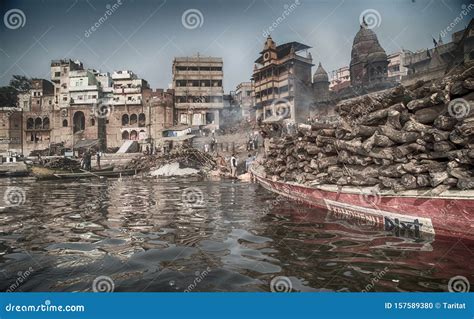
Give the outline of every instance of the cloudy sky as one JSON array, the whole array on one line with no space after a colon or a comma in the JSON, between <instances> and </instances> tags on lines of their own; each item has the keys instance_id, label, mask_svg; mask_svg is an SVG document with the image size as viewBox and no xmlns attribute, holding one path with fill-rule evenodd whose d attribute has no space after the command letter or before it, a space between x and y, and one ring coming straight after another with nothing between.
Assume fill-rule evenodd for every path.
<instances>
[{"instance_id":1,"label":"cloudy sky","mask_svg":"<svg viewBox=\"0 0 474 319\"><path fill-rule=\"evenodd\" d=\"M371 1L343 0L171 0L26 0L22 1L0 0L0 10L3 20L0 26L0 85L6 85L13 74L23 74L27 76L50 79L49 64L51 59L68 58L81 60L87 67L111 72L120 69L132 70L150 83L153 88L168 87L171 81L171 69L173 57L199 54L209 56L218 56L224 58L225 90L230 92L240 82L249 80L253 67L253 63L262 47L269 28L273 26L272 36L277 44L293 41L299 41L312 47L311 51L315 65L319 62L329 71L349 64L351 45L363 11L374 28L382 45L388 53L406 49L414 51L433 46L432 38L444 31L470 2L459 0L378 0ZM454 26L454 31L464 28L473 16L474 9ZM443 40L449 42L452 32L448 31ZM105 15L107 20L98 20ZM91 29L94 25L98 26L95 31Z\"/></svg>"}]
</instances>

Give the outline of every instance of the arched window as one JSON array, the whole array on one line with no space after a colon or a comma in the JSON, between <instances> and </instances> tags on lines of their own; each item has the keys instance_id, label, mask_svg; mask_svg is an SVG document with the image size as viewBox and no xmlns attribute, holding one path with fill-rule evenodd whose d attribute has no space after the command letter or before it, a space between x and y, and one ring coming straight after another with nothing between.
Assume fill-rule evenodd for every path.
<instances>
[{"instance_id":1,"label":"arched window","mask_svg":"<svg viewBox=\"0 0 474 319\"><path fill-rule=\"evenodd\" d=\"M76 133L85 129L85 116L83 112L81 111L79 111L75 113L73 117L73 133Z\"/></svg>"},{"instance_id":2,"label":"arched window","mask_svg":"<svg viewBox=\"0 0 474 319\"><path fill-rule=\"evenodd\" d=\"M34 127L36 129L41 129L42 127L42 119L40 118L36 118L34 124L35 124Z\"/></svg>"},{"instance_id":3,"label":"arched window","mask_svg":"<svg viewBox=\"0 0 474 319\"><path fill-rule=\"evenodd\" d=\"M130 117L130 125L136 125L137 123L137 116L136 114L132 114Z\"/></svg>"},{"instance_id":4,"label":"arched window","mask_svg":"<svg viewBox=\"0 0 474 319\"><path fill-rule=\"evenodd\" d=\"M34 122L33 118L28 118L27 121L27 129L33 129L34 127Z\"/></svg>"},{"instance_id":5,"label":"arched window","mask_svg":"<svg viewBox=\"0 0 474 319\"><path fill-rule=\"evenodd\" d=\"M68 126L68 122L65 118L62 123L63 128L64 127L67 127Z\"/></svg>"},{"instance_id":6,"label":"arched window","mask_svg":"<svg viewBox=\"0 0 474 319\"><path fill-rule=\"evenodd\" d=\"M91 126L95 126L95 119L92 118L90 122Z\"/></svg>"},{"instance_id":7,"label":"arched window","mask_svg":"<svg viewBox=\"0 0 474 319\"><path fill-rule=\"evenodd\" d=\"M43 120L43 129L49 129L50 127L50 122L48 117L45 117Z\"/></svg>"},{"instance_id":8,"label":"arched window","mask_svg":"<svg viewBox=\"0 0 474 319\"><path fill-rule=\"evenodd\" d=\"M122 117L122 126L125 126L129 124L129 118L128 114L123 114Z\"/></svg>"},{"instance_id":9,"label":"arched window","mask_svg":"<svg viewBox=\"0 0 474 319\"><path fill-rule=\"evenodd\" d=\"M141 127L145 127L146 122L146 118L144 113L140 113L138 117L138 126Z\"/></svg>"},{"instance_id":10,"label":"arched window","mask_svg":"<svg viewBox=\"0 0 474 319\"><path fill-rule=\"evenodd\" d=\"M129 139L129 135L128 131L123 131L122 134L122 140L127 140Z\"/></svg>"},{"instance_id":11,"label":"arched window","mask_svg":"<svg viewBox=\"0 0 474 319\"><path fill-rule=\"evenodd\" d=\"M130 132L130 140L136 140L138 139L138 135L137 131L133 130Z\"/></svg>"}]
</instances>

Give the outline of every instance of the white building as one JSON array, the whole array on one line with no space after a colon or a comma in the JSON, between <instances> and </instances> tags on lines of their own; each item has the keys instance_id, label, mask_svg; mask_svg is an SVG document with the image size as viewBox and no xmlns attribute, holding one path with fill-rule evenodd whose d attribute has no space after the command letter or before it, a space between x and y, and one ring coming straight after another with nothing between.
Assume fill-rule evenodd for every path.
<instances>
[{"instance_id":1,"label":"white building","mask_svg":"<svg viewBox=\"0 0 474 319\"><path fill-rule=\"evenodd\" d=\"M115 105L142 105L142 93L144 88L149 88L147 81L138 78L136 74L131 71L125 70L117 71L112 74L113 86L113 100Z\"/></svg>"}]
</instances>

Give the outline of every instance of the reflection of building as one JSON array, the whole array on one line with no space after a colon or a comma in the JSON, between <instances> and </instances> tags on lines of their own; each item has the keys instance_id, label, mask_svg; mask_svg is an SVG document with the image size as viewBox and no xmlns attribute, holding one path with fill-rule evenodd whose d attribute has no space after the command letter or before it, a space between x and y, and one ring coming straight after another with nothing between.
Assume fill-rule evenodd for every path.
<instances>
[{"instance_id":1,"label":"reflection of building","mask_svg":"<svg viewBox=\"0 0 474 319\"><path fill-rule=\"evenodd\" d=\"M254 93L253 86L252 82L242 82L237 85L235 93L235 98L237 102L241 109L242 115L245 118L250 119L255 118L253 111L254 101Z\"/></svg>"},{"instance_id":2,"label":"reflection of building","mask_svg":"<svg viewBox=\"0 0 474 319\"><path fill-rule=\"evenodd\" d=\"M471 63L474 59L474 19L471 19L469 26L465 29L452 34L452 41L444 44L441 40L435 41L435 47L431 49L421 50L414 53L408 52L405 58L404 65L408 70L408 74L402 78L403 84L412 84L419 80L427 81L441 77L448 71L457 65Z\"/></svg>"},{"instance_id":3,"label":"reflection of building","mask_svg":"<svg viewBox=\"0 0 474 319\"><path fill-rule=\"evenodd\" d=\"M173 73L173 88L175 92L175 106L177 115L177 119L180 124L197 125L210 125L219 126L219 111L223 109L223 62L221 58L211 57L202 57L198 55L194 57L178 57L174 59L172 71Z\"/></svg>"},{"instance_id":4,"label":"reflection of building","mask_svg":"<svg viewBox=\"0 0 474 319\"><path fill-rule=\"evenodd\" d=\"M260 53L260 57L254 62L256 63L252 77L254 82L255 98L256 117L261 119L265 122L277 121L283 118L287 118L293 121L300 122L305 120L309 114L309 107L311 96L311 74L312 60L311 56L307 51L310 47L304 44L296 42L287 43L277 46L269 35L265 42L264 48ZM301 51L306 52L305 56L299 54Z\"/></svg>"}]
</instances>

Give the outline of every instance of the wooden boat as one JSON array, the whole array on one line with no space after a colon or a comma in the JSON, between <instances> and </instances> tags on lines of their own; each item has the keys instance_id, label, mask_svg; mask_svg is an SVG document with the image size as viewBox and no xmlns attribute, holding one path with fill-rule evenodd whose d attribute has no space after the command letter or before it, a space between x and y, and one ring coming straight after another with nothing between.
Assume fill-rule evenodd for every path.
<instances>
[{"instance_id":1,"label":"wooden boat","mask_svg":"<svg viewBox=\"0 0 474 319\"><path fill-rule=\"evenodd\" d=\"M251 168L252 174L261 185L267 189L280 195L318 207L325 208L335 220L348 220L361 226L391 232L395 236L407 236L415 238L432 237L452 237L474 241L474 190L448 190L435 196L431 195L428 190L413 190L396 193L392 191L379 191L375 192L373 188L362 188L346 186L328 185L309 186L274 180L267 177L261 166Z\"/></svg>"},{"instance_id":2,"label":"wooden boat","mask_svg":"<svg viewBox=\"0 0 474 319\"><path fill-rule=\"evenodd\" d=\"M53 176L59 179L71 179L84 178L103 177L107 177L111 178L115 177L128 176L137 174L138 170L130 169L132 170L110 171L102 171L92 172L86 171L71 173L63 173L53 174Z\"/></svg>"}]
</instances>

